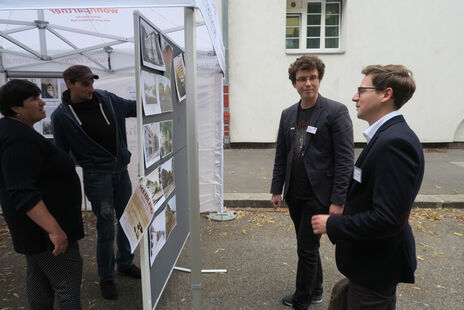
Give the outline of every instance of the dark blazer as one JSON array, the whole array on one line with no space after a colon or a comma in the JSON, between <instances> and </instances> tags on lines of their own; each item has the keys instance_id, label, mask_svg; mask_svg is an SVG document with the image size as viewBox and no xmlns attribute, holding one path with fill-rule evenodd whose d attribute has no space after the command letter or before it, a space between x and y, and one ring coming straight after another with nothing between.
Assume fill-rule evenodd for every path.
<instances>
[{"instance_id":1,"label":"dark blazer","mask_svg":"<svg viewBox=\"0 0 464 310\"><path fill-rule=\"evenodd\" d=\"M409 127L402 116L396 116L384 123L364 149L358 159L355 166L361 169L361 182L351 180L343 215L329 217L326 227L331 242L336 244L336 259L338 270L356 284L370 288L384 288L391 287L400 282L413 283L416 266L415 241L408 221L411 208L421 185L424 171L424 161L423 150L418 138Z\"/></svg>"},{"instance_id":2,"label":"dark blazer","mask_svg":"<svg viewBox=\"0 0 464 310\"><path fill-rule=\"evenodd\" d=\"M317 128L316 134L306 133L309 137L304 152L304 165L315 195L322 204L328 206L332 203L344 205L347 190L352 173L354 159L353 144L353 134L352 123L346 106L342 104L319 95L310 120L310 125ZM277 140L272 183L270 193L280 195L285 184L284 199L287 195L290 182L293 158L293 148L296 122L299 102L282 111Z\"/></svg>"}]
</instances>

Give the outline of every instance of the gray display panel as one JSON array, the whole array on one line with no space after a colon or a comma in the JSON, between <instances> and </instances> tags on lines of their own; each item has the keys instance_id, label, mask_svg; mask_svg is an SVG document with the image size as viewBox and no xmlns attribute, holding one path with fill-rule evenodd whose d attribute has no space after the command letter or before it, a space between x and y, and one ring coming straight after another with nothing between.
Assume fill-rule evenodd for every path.
<instances>
[{"instance_id":1,"label":"gray display panel","mask_svg":"<svg viewBox=\"0 0 464 310\"><path fill-rule=\"evenodd\" d=\"M174 177L174 189L155 212L152 223L159 215L166 211L168 204L174 196L176 201L175 216L176 223L162 247L157 254L149 269L150 273L151 303L154 309L158 301L187 239L190 229L188 193L188 179L186 127L186 110L185 99L179 102L176 89L175 72L173 60L176 56L184 54L182 49L169 39L152 23L139 14L135 14L138 21L140 38L135 41L140 43L140 63L135 65L140 66L141 75L160 75L164 77L154 79L166 82L166 78L170 78L170 93L172 105L172 109L164 107L154 111L151 115L144 110L142 121L143 125L172 121L172 152L160 157L154 164L147 165L146 161L143 161L145 176L172 160L172 169ZM163 43L169 44L172 49L171 66L163 56ZM146 238L148 244L148 255L150 255L150 237ZM161 92L158 87L162 83L156 83L157 91ZM158 92L158 105L161 97ZM164 59L161 61L159 51ZM142 77L139 83L143 83ZM150 263L150 257L146 260ZM165 71L169 68L170 72Z\"/></svg>"}]
</instances>

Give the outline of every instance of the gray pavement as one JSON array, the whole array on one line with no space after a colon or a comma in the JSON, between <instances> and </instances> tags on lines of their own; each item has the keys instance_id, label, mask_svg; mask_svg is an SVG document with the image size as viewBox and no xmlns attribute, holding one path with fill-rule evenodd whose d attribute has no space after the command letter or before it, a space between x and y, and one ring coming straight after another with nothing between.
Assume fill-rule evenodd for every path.
<instances>
[{"instance_id":1,"label":"gray pavement","mask_svg":"<svg viewBox=\"0 0 464 310\"><path fill-rule=\"evenodd\" d=\"M277 310L290 309L281 304L281 297L294 289L297 256L294 230L286 209L276 212L268 207L268 191L272 173L274 151L269 149L230 149L225 151L224 179L225 183L225 198L229 195L236 195L238 202L243 202L246 195L262 195L262 203L266 202L266 208L237 208L238 218L229 222L215 222L201 216L201 248L203 269L227 269L226 273L202 274L202 309L264 309ZM415 284L399 284L397 310L439 309L463 310L464 301L464 208L449 208L447 201L454 202L455 206L462 207L457 201L462 198L464 191L463 173L464 149L450 150L426 150L426 174L420 194L431 200L437 199L443 202L429 204L421 203L413 210L410 221L416 240L418 264ZM140 281L117 276L115 280L119 290L118 301L107 301L100 297L95 261L95 249L96 235L94 218L90 214L89 235L79 243L84 263L82 294L82 309L102 309L107 310L130 309L142 309L142 298ZM14 252L9 234L2 216L0 216L0 310L27 308L25 289L25 258ZM156 309L166 310L191 309L190 274L173 271ZM309 309L326 310L331 287L342 276L337 270L334 258L334 247L324 235L321 241L321 253L324 271L324 302ZM190 251L188 241L177 262L177 266L190 268ZM138 261L138 248L135 255Z\"/></svg>"},{"instance_id":2,"label":"gray pavement","mask_svg":"<svg viewBox=\"0 0 464 310\"><path fill-rule=\"evenodd\" d=\"M269 203L270 196L269 192L275 153L275 149L226 149L224 153L224 204L228 207L272 207ZM429 149L424 149L425 159L425 172L423 182L415 206L420 207L437 207L464 208L464 149ZM356 148L354 157L358 157L362 149Z\"/></svg>"}]
</instances>

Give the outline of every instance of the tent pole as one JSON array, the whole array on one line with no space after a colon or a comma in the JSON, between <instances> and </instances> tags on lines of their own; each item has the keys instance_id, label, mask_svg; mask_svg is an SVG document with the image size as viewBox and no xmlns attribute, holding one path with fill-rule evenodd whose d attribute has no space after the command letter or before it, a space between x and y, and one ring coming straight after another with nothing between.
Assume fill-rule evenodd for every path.
<instances>
[{"instance_id":1,"label":"tent pole","mask_svg":"<svg viewBox=\"0 0 464 310\"><path fill-rule=\"evenodd\" d=\"M140 44L139 22L138 11L134 11L134 33L135 55L136 100L137 104L136 106L137 112L137 135L138 157L138 175L139 179L137 183L140 182L141 177L145 176L144 166L143 147L143 113L140 80L141 73ZM145 232L140 243L140 264L141 272L142 292L143 310L153 310L151 291L150 271L149 250L149 241L148 232Z\"/></svg>"},{"instance_id":2,"label":"tent pole","mask_svg":"<svg viewBox=\"0 0 464 310\"><path fill-rule=\"evenodd\" d=\"M201 267L200 219L199 186L198 142L197 127L197 74L196 51L195 12L195 7L185 7L185 51L186 73L186 89L187 93L186 100L187 122L187 140L188 162L188 184L190 211L190 232L191 264L192 272L191 277L192 299L192 309L201 310L201 292L202 288Z\"/></svg>"},{"instance_id":3,"label":"tent pole","mask_svg":"<svg viewBox=\"0 0 464 310\"><path fill-rule=\"evenodd\" d=\"M36 22L38 29L39 34L40 46L41 59L48 60L47 57L48 52L47 51L46 38L45 34L47 22L44 21L44 14L43 10L37 10L38 20Z\"/></svg>"}]
</instances>

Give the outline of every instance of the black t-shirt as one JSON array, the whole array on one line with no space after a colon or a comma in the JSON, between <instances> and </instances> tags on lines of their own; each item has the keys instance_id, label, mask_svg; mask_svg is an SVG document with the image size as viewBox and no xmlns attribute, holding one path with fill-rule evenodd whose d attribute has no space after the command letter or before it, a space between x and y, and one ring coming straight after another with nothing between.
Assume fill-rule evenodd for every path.
<instances>
[{"instance_id":1,"label":"black t-shirt","mask_svg":"<svg viewBox=\"0 0 464 310\"><path fill-rule=\"evenodd\" d=\"M288 194L291 197L295 199L305 200L314 197L314 193L305 168L304 161L304 153L308 140L309 133L306 132L308 125L309 127L310 120L314 107L303 110L299 104L298 109L297 123L295 126L294 134L292 138L294 139L293 146L293 161Z\"/></svg>"},{"instance_id":2,"label":"black t-shirt","mask_svg":"<svg viewBox=\"0 0 464 310\"><path fill-rule=\"evenodd\" d=\"M115 121L112 115L113 115L102 102L101 106L104 112L103 114L100 107L100 99L98 98L98 94L94 93L92 100L78 103L70 103L82 123L82 128L91 139L115 156L117 155L116 138L116 130ZM66 102L69 105L69 93ZM66 92L63 96L65 99Z\"/></svg>"}]
</instances>

